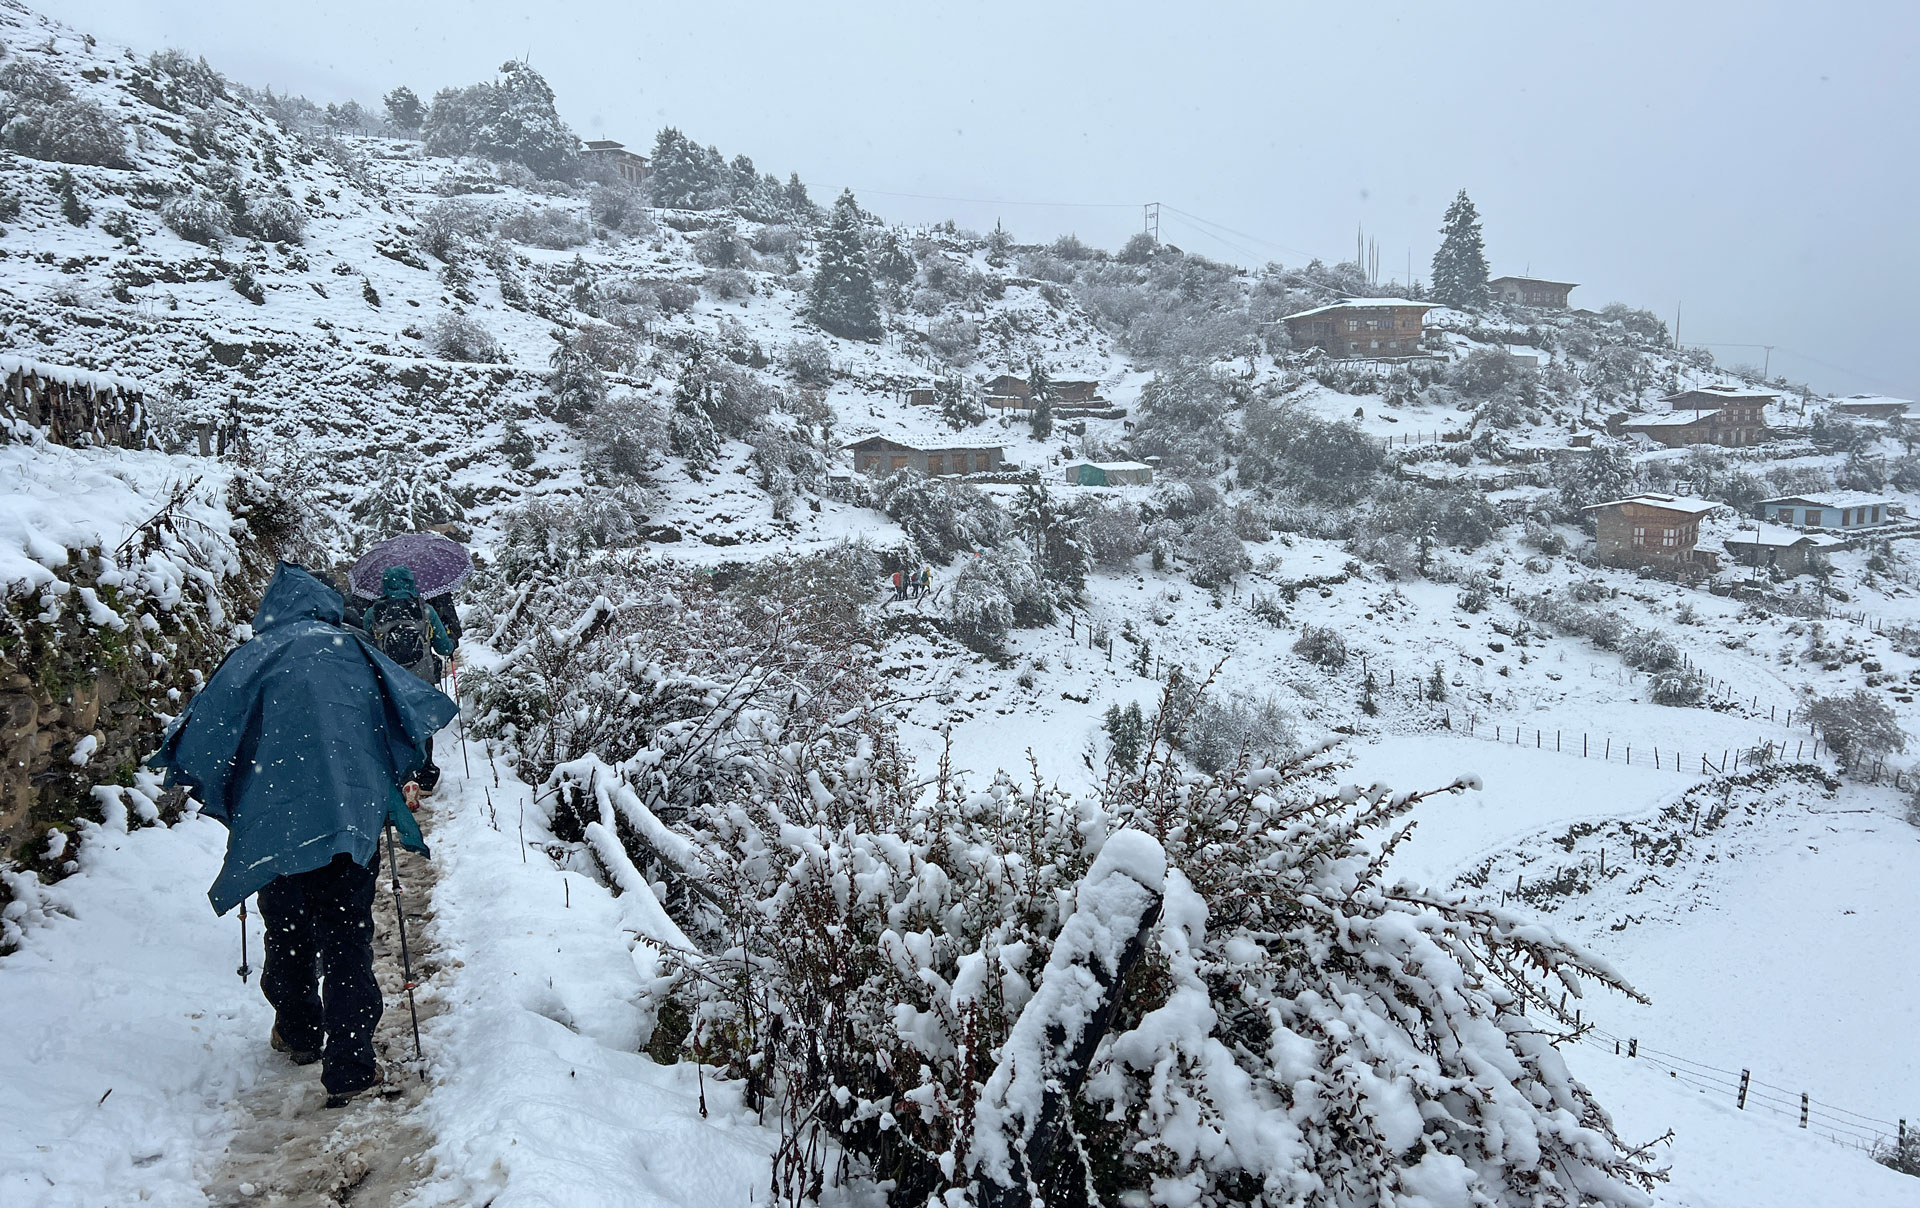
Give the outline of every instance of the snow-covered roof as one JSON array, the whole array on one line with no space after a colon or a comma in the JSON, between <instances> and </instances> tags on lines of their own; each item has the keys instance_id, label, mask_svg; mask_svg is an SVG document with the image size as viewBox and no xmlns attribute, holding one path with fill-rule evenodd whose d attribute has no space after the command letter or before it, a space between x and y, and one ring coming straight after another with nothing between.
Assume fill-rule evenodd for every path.
<instances>
[{"instance_id":1,"label":"snow-covered roof","mask_svg":"<svg viewBox=\"0 0 1920 1208\"><path fill-rule=\"evenodd\" d=\"M1516 275L1506 275L1490 279L1487 284L1492 285L1504 282L1510 282L1556 286L1563 286L1569 289L1577 287L1578 283L1560 281Z\"/></svg>"},{"instance_id":2,"label":"snow-covered roof","mask_svg":"<svg viewBox=\"0 0 1920 1208\"><path fill-rule=\"evenodd\" d=\"M1708 416L1688 411L1677 411L1646 416L1637 417L1628 421L1624 426L1628 428L1679 427L1708 422Z\"/></svg>"},{"instance_id":3,"label":"snow-covered roof","mask_svg":"<svg viewBox=\"0 0 1920 1208\"><path fill-rule=\"evenodd\" d=\"M853 431L841 441L839 447L848 448L869 440L879 439L917 450L976 449L1004 449L1012 442L1008 439L970 434L930 435L911 434L902 432L866 429Z\"/></svg>"},{"instance_id":4,"label":"snow-covered roof","mask_svg":"<svg viewBox=\"0 0 1920 1208\"><path fill-rule=\"evenodd\" d=\"M1912 401L1888 396L1859 394L1832 398L1828 401L1835 406L1867 406L1874 407L1889 406L1910 407Z\"/></svg>"},{"instance_id":5,"label":"snow-covered roof","mask_svg":"<svg viewBox=\"0 0 1920 1208\"><path fill-rule=\"evenodd\" d=\"M1152 467L1143 462L1133 461L1107 462L1097 462L1081 460L1069 463L1069 468L1081 466L1091 466L1106 471L1122 471L1151 470Z\"/></svg>"},{"instance_id":6,"label":"snow-covered roof","mask_svg":"<svg viewBox=\"0 0 1920 1208\"><path fill-rule=\"evenodd\" d=\"M1656 493L1643 493L1637 495L1587 506L1584 510L1596 510L1630 504L1635 504L1689 514L1703 514L1728 505L1713 501L1692 497L1682 497Z\"/></svg>"},{"instance_id":7,"label":"snow-covered roof","mask_svg":"<svg viewBox=\"0 0 1920 1208\"><path fill-rule=\"evenodd\" d=\"M1737 544L1752 544L1782 548L1803 544L1818 548L1843 547L1846 543L1844 539L1829 535L1808 533L1798 529L1772 524L1761 523L1755 526L1738 530L1725 537L1725 543L1730 546Z\"/></svg>"},{"instance_id":8,"label":"snow-covered roof","mask_svg":"<svg viewBox=\"0 0 1920 1208\"><path fill-rule=\"evenodd\" d=\"M90 387L96 390L118 389L124 392L138 394L144 393L145 387L137 380L119 375L71 366L52 364L0 353L0 376L9 376L18 372L71 386Z\"/></svg>"},{"instance_id":9,"label":"snow-covered roof","mask_svg":"<svg viewBox=\"0 0 1920 1208\"><path fill-rule=\"evenodd\" d=\"M1670 404L1678 400L1696 396L1704 396L1725 401L1744 400L1762 400L1771 401L1777 398L1778 393L1741 386L1712 385L1690 388L1665 397L1661 400Z\"/></svg>"},{"instance_id":10,"label":"snow-covered roof","mask_svg":"<svg viewBox=\"0 0 1920 1208\"><path fill-rule=\"evenodd\" d=\"M1842 509L1885 505L1891 502L1888 495L1856 491L1835 491L1784 496L1771 498L1760 501L1761 505L1778 504L1798 504L1826 508Z\"/></svg>"},{"instance_id":11,"label":"snow-covered roof","mask_svg":"<svg viewBox=\"0 0 1920 1208\"><path fill-rule=\"evenodd\" d=\"M1422 302L1403 298L1346 298L1330 304L1285 316L1287 320L1302 318L1348 309L1359 308L1411 307L1427 310L1435 309L1438 304Z\"/></svg>"}]
</instances>

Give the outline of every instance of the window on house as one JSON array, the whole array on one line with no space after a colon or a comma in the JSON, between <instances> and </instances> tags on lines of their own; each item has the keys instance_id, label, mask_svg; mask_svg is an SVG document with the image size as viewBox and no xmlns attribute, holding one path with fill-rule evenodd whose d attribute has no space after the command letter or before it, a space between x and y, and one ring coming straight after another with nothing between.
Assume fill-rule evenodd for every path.
<instances>
[{"instance_id":1,"label":"window on house","mask_svg":"<svg viewBox=\"0 0 1920 1208\"><path fill-rule=\"evenodd\" d=\"M1642 547L1646 545L1646 534L1644 526L1634 526L1632 533L1632 544L1636 547Z\"/></svg>"},{"instance_id":2,"label":"window on house","mask_svg":"<svg viewBox=\"0 0 1920 1208\"><path fill-rule=\"evenodd\" d=\"M1347 331L1352 332L1360 330L1360 319L1347 319Z\"/></svg>"},{"instance_id":3,"label":"window on house","mask_svg":"<svg viewBox=\"0 0 1920 1208\"><path fill-rule=\"evenodd\" d=\"M1370 340L1370 351L1377 351L1380 347L1380 342L1378 339Z\"/></svg>"},{"instance_id":4,"label":"window on house","mask_svg":"<svg viewBox=\"0 0 1920 1208\"><path fill-rule=\"evenodd\" d=\"M1351 352L1357 352L1359 348L1359 345L1357 341L1348 341L1348 350Z\"/></svg>"},{"instance_id":5,"label":"window on house","mask_svg":"<svg viewBox=\"0 0 1920 1208\"><path fill-rule=\"evenodd\" d=\"M1662 530L1662 543L1663 547L1675 547L1678 543L1678 531L1673 528L1666 528Z\"/></svg>"}]
</instances>

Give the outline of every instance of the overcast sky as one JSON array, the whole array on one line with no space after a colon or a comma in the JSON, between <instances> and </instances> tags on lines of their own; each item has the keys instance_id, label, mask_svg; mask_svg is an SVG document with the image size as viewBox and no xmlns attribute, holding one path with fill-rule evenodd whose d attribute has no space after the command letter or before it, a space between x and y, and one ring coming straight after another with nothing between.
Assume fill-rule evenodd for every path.
<instances>
[{"instance_id":1,"label":"overcast sky","mask_svg":"<svg viewBox=\"0 0 1920 1208\"><path fill-rule=\"evenodd\" d=\"M1427 276L1443 208L1464 187L1479 206L1492 270L1581 282L1574 304L1647 306L1726 363L1759 362L1771 343L1773 369L1823 389L1920 395L1920 235L1920 4L1900 2L1617 2L1574 15L1556 4L1059 4L531 3L500 0L331 0L302 4L201 0L37 0L43 10L112 42L196 51L235 80L370 105L400 82L422 94L491 77L503 60L526 55L556 89L562 113L583 137L613 137L645 150L663 124L783 175L797 169L821 201L851 185L868 208L905 222L950 218L980 229L1000 220L1024 241L1070 232L1112 248L1142 224L1141 202L1162 202L1162 237L1187 249L1247 263L1351 259L1358 226L1379 242L1382 277Z\"/></svg>"}]
</instances>

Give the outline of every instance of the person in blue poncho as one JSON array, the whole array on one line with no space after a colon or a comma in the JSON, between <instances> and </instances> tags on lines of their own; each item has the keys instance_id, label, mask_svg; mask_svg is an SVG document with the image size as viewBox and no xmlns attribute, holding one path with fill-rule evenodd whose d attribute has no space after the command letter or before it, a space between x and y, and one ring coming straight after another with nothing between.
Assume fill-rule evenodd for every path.
<instances>
[{"instance_id":1,"label":"person in blue poncho","mask_svg":"<svg viewBox=\"0 0 1920 1208\"><path fill-rule=\"evenodd\" d=\"M208 895L219 915L256 893L267 931L262 990L277 1013L271 1043L301 1065L321 1060L329 1106L339 1106L383 1080L373 1049L373 1031L384 1009L372 965L372 907L380 833L390 821L409 850L428 852L399 788L421 767L433 734L457 715L455 702L384 655L365 633L342 626L343 601L338 592L302 568L283 563L269 585L253 622L253 638L231 654L167 732L152 766L169 769L230 832L225 862Z\"/></svg>"}]
</instances>

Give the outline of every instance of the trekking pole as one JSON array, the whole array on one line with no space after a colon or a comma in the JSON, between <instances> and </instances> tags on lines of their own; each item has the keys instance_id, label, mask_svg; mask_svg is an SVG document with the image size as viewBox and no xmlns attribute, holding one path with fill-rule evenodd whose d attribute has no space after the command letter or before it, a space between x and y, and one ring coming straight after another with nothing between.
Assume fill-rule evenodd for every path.
<instances>
[{"instance_id":1,"label":"trekking pole","mask_svg":"<svg viewBox=\"0 0 1920 1208\"><path fill-rule=\"evenodd\" d=\"M471 770L465 735L464 718L464 708L460 701L458 686L457 661L449 658L449 665L453 689L453 694L457 707L456 719L459 726L458 735L463 757L463 769L467 778L471 779Z\"/></svg>"},{"instance_id":2,"label":"trekking pole","mask_svg":"<svg viewBox=\"0 0 1920 1208\"><path fill-rule=\"evenodd\" d=\"M246 922L247 918L246 900L243 896L239 909L239 920L241 928L241 951L242 959L239 967L236 972L245 983L249 977L251 971L248 955Z\"/></svg>"},{"instance_id":3,"label":"trekking pole","mask_svg":"<svg viewBox=\"0 0 1920 1208\"><path fill-rule=\"evenodd\" d=\"M404 920L404 913L391 823L385 829L403 966L404 981L407 994L417 1061L423 1060L414 990L415 985L411 971L410 954ZM423 1065L418 1072L423 1082L425 1075Z\"/></svg>"}]
</instances>

